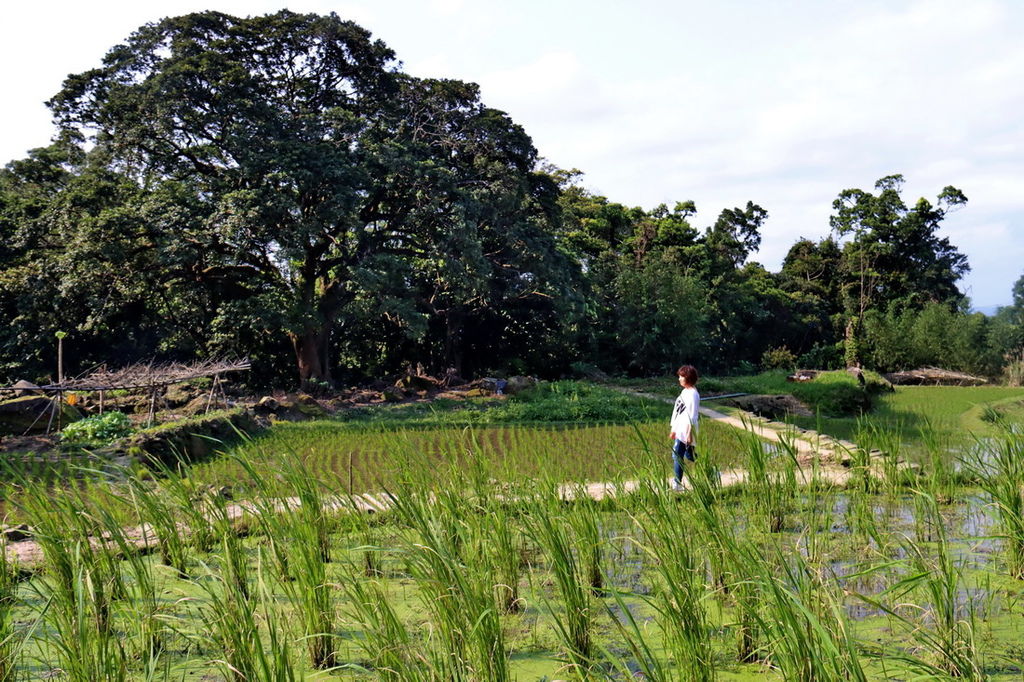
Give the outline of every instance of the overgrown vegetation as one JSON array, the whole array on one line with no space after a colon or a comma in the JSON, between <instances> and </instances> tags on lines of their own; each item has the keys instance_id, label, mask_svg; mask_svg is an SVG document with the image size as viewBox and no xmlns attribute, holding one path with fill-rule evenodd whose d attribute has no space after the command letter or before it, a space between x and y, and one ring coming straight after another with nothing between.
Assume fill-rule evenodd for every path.
<instances>
[{"instance_id":1,"label":"overgrown vegetation","mask_svg":"<svg viewBox=\"0 0 1024 682\"><path fill-rule=\"evenodd\" d=\"M443 399L422 403L357 408L343 411L338 417L344 421L362 424L416 424L429 425L452 424L482 424L607 422L625 423L663 418L665 407L657 400L639 399L591 382L563 380L551 382L542 382L507 398L480 397L463 400Z\"/></svg>"},{"instance_id":2,"label":"overgrown vegetation","mask_svg":"<svg viewBox=\"0 0 1024 682\"><path fill-rule=\"evenodd\" d=\"M62 443L84 447L95 447L109 444L114 441L131 433L133 427L131 422L126 415L118 411L109 411L102 414L93 415L65 426L61 432Z\"/></svg>"},{"instance_id":3,"label":"overgrown vegetation","mask_svg":"<svg viewBox=\"0 0 1024 682\"><path fill-rule=\"evenodd\" d=\"M699 386L702 396L710 396L740 393L775 395L792 394L812 410L826 416L856 416L871 409L878 397L887 394L892 387L876 373L867 371L862 374L865 380L863 384L853 375L845 371L822 372L813 381L797 382L787 381L788 371L775 370L747 376L718 376L702 377ZM619 383L627 387L642 390L651 390L664 397L674 396L678 391L678 384L669 377L651 380L626 380Z\"/></svg>"},{"instance_id":4,"label":"overgrown vegetation","mask_svg":"<svg viewBox=\"0 0 1024 682\"><path fill-rule=\"evenodd\" d=\"M1017 679L1024 593L1020 583L1020 511L1004 493L1019 488L1021 434L1000 425L1000 455L990 460L979 440L975 461L992 465L967 472L972 488L947 487L931 464L909 477L884 477L868 492L858 482L844 490L812 470L809 485L799 482L792 452L753 440L732 445L752 470L747 484L723 487L716 473L728 468L727 448L712 428L702 429L687 494L669 490L667 447L650 444L642 427L598 427L584 455L623 468L607 482L640 481L633 492L594 501L585 496L574 464L563 445L543 450L552 431L523 425L500 441L487 436L495 427L449 430L433 458L410 446L409 435L334 423L386 445L374 466L393 472L383 513L365 517L345 488L345 476L323 464L324 454L293 438L310 423L282 426L292 435L293 453L266 438L197 469L167 469L154 479L118 470L103 485L122 494L96 498L93 490L22 481L20 515L34 527L45 551L43 570L22 584L0 579L4 662L13 675L60 666L69 679L167 679L218 674L228 679L289 680L308 675L344 680L537 679L574 675L605 679L639 671L652 680L709 680L751 676L791 680L908 678ZM149 525L159 552L140 556L122 527L125 502ZM233 489L255 501L242 516L206 475L232 469ZM275 502L285 497L303 501L291 510ZM508 464L533 462L531 473Z\"/></svg>"}]
</instances>

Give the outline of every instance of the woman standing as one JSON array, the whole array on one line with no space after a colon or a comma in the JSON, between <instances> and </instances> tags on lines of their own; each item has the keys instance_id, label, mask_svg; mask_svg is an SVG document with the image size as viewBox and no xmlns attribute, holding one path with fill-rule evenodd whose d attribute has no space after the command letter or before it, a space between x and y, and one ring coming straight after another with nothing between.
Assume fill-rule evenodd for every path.
<instances>
[{"instance_id":1,"label":"woman standing","mask_svg":"<svg viewBox=\"0 0 1024 682\"><path fill-rule=\"evenodd\" d=\"M700 396L696 388L699 377L697 370L691 365L683 365L677 370L678 380L682 389L674 404L670 425L670 438L674 441L672 450L674 466L674 478L673 489L681 491L684 460L695 461L694 445L699 415Z\"/></svg>"}]
</instances>

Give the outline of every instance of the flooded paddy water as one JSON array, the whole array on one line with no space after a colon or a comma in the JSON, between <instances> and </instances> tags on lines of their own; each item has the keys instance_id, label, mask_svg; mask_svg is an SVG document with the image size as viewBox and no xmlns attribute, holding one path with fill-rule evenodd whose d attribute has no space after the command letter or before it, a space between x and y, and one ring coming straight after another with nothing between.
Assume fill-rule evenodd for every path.
<instances>
[{"instance_id":1,"label":"flooded paddy water","mask_svg":"<svg viewBox=\"0 0 1024 682\"><path fill-rule=\"evenodd\" d=\"M931 678L1021 679L1024 591L1015 556L1014 510L995 485L999 476L1017 476L1005 448L1020 446L1013 438L997 442L992 455L954 480L922 468L895 481L837 487L824 478L802 486L787 451L710 429L685 493L669 491L661 423L562 428L422 429L399 433L326 428L289 452L254 445L178 474L137 481L129 473L106 480L108 498L90 496L100 481L56 491L51 484L23 487L19 513L36 529L45 560L28 580L17 582L14 566L6 565L0 598L1 655L23 679L244 679L348 679L657 679L854 679ZM560 483L609 475L633 490L616 498L565 500ZM391 507L378 514L336 512L350 493L375 482L385 488ZM148 554L126 555L115 503L148 523ZM754 464L741 484L722 488L717 472L744 463ZM286 496L302 502L289 513L266 501ZM244 499L249 506L239 518L227 511ZM214 493L230 485L234 502Z\"/></svg>"}]
</instances>

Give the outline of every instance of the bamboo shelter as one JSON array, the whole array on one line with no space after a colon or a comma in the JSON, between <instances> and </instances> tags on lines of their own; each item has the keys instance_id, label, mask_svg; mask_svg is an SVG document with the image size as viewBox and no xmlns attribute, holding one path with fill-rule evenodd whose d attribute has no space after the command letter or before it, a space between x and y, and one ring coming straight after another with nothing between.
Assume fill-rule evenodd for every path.
<instances>
[{"instance_id":1,"label":"bamboo shelter","mask_svg":"<svg viewBox=\"0 0 1024 682\"><path fill-rule=\"evenodd\" d=\"M158 395L169 386L200 378L212 378L212 384L206 400L205 412L209 411L218 395L226 401L223 388L224 374L250 370L249 360L233 360L211 359L185 363L139 363L115 369L103 365L81 376L69 379L63 378L56 383L27 387L23 385L0 387L0 395L6 392L21 393L38 392L52 397L43 407L29 431L42 419L47 419L46 433L50 433L56 420L56 430L60 429L60 407L67 394L98 394L100 414L104 411L107 393L113 391L145 391L149 401L148 424L154 421Z\"/></svg>"}]
</instances>

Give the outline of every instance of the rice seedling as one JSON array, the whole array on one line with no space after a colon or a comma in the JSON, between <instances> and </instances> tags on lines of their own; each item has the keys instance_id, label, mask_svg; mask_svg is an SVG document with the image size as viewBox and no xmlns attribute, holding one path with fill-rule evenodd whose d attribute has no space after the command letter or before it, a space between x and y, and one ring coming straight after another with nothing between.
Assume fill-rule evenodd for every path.
<instances>
[{"instance_id":1,"label":"rice seedling","mask_svg":"<svg viewBox=\"0 0 1024 682\"><path fill-rule=\"evenodd\" d=\"M451 523L443 518L452 514L456 499L448 490L438 492L446 504L431 504L430 500L412 490L405 490L391 498L396 514L416 533L417 540L405 549L408 555L410 568L417 580L424 605L431 614L439 636L437 646L445 655L433 658L444 662L445 677L451 679L478 679L501 682L511 679L499 611L494 592L494 577L487 562L479 560L464 561L461 542L462 529L453 534Z\"/></svg>"},{"instance_id":2,"label":"rice seedling","mask_svg":"<svg viewBox=\"0 0 1024 682\"><path fill-rule=\"evenodd\" d=\"M959 598L963 585L961 563L953 559L937 502L927 491L915 491L926 514L931 517L935 535L933 552L926 551L926 545L905 539L902 544L910 572L877 598L860 595L862 600L884 611L905 628L907 636L927 653L927 657L915 656L908 652L897 652L894 656L922 674L973 680L986 679L980 653L974 602L969 596L966 605L961 606ZM880 599L891 596L897 600L897 607L884 603ZM920 605L908 600L908 595L921 597Z\"/></svg>"},{"instance_id":3,"label":"rice seedling","mask_svg":"<svg viewBox=\"0 0 1024 682\"><path fill-rule=\"evenodd\" d=\"M56 636L47 639L47 643L55 650L57 662L66 679L76 682L93 682L97 680L107 680L117 682L128 679L127 657L120 639L111 633L96 629L90 622L97 612L94 600L98 578L80 563L75 566L75 584L70 594L60 595L61 603L51 612L49 621Z\"/></svg>"},{"instance_id":4,"label":"rice seedling","mask_svg":"<svg viewBox=\"0 0 1024 682\"><path fill-rule=\"evenodd\" d=\"M17 679L17 665L25 639L19 638L14 626L13 611L18 602L17 596L19 583L18 567L9 557L7 551L7 544L6 540L0 540L0 682L12 682Z\"/></svg>"},{"instance_id":5,"label":"rice seedling","mask_svg":"<svg viewBox=\"0 0 1024 682\"><path fill-rule=\"evenodd\" d=\"M587 587L576 556L572 549L572 537L566 524L558 515L559 510L550 500L558 501L558 497L549 497L547 508L537 506L527 519L527 532L543 550L549 562L564 610L560 613L548 606L559 638L566 650L567 662L572 672L584 676L594 663L592 597L591 590Z\"/></svg>"},{"instance_id":6,"label":"rice seedling","mask_svg":"<svg viewBox=\"0 0 1024 682\"><path fill-rule=\"evenodd\" d=\"M150 464L156 475L155 498L141 490L140 499L153 522L159 539L168 545L162 552L182 554L182 549L177 546L179 542L201 553L210 553L217 544L216 532L212 525L212 520L216 514L214 498L223 497L224 491L220 487L205 485L190 475L188 463L179 457L171 464L155 459ZM177 563L184 564L184 556L170 557L173 565ZM174 566L183 572L183 566Z\"/></svg>"},{"instance_id":7,"label":"rice seedling","mask_svg":"<svg viewBox=\"0 0 1024 682\"><path fill-rule=\"evenodd\" d=\"M800 533L798 544L803 550L808 563L813 566L819 566L825 563L834 520L837 492L836 488L829 483L822 481L818 474L818 461L816 457L812 462L812 470L810 482L806 489L803 506L803 528Z\"/></svg>"},{"instance_id":8,"label":"rice seedling","mask_svg":"<svg viewBox=\"0 0 1024 682\"><path fill-rule=\"evenodd\" d=\"M258 558L255 584L257 593L252 599L248 589L242 594L236 579L223 571L215 571L206 566L207 577L197 583L206 597L199 614L205 629L204 637L211 639L223 656L216 661L225 678L241 682L293 682L300 679L291 660L290 649L279 627L279 614L274 605L274 598L264 576L262 554ZM266 624L266 644L261 636L260 621ZM225 551L235 551L226 544Z\"/></svg>"},{"instance_id":9,"label":"rice seedling","mask_svg":"<svg viewBox=\"0 0 1024 682\"><path fill-rule=\"evenodd\" d=\"M481 531L487 540L484 544L484 551L488 553L495 576L495 591L500 611L505 614L512 614L520 612L524 605L520 595L520 585L523 569L523 546L522 529L517 521L517 517L510 509L508 504L495 500L491 497L483 510Z\"/></svg>"},{"instance_id":10,"label":"rice seedling","mask_svg":"<svg viewBox=\"0 0 1024 682\"><path fill-rule=\"evenodd\" d=\"M303 514L286 500L284 505L274 497L258 496L248 507L254 512L258 528L262 531L268 551L263 557L268 557L274 566L280 585L298 612L311 666L315 669L327 669L337 666L334 629L335 623L335 606L320 543L320 529L308 522L310 517ZM255 490L268 493L273 489L246 459L239 462L250 475Z\"/></svg>"},{"instance_id":11,"label":"rice seedling","mask_svg":"<svg viewBox=\"0 0 1024 682\"><path fill-rule=\"evenodd\" d=\"M598 522L598 512L596 502L580 486L572 495L573 502L567 516L568 523L574 533L580 567L594 596L599 597L604 595L604 576L602 568L602 540Z\"/></svg>"},{"instance_id":12,"label":"rice seedling","mask_svg":"<svg viewBox=\"0 0 1024 682\"><path fill-rule=\"evenodd\" d=\"M303 459L291 453L278 458L278 474L297 498L297 506L296 513L312 535L309 539L318 553L321 561L327 563L331 561L331 543L330 539L331 521L328 512L328 502L323 481L311 470Z\"/></svg>"},{"instance_id":13,"label":"rice seedling","mask_svg":"<svg viewBox=\"0 0 1024 682\"><path fill-rule=\"evenodd\" d=\"M79 490L69 489L57 494L46 495L38 488L18 500L23 512L35 529L35 540L43 550L45 558L43 579L32 584L39 597L47 602L46 620L57 636L42 642L44 650L51 651L70 680L124 679L127 674L127 657L120 638L113 628L113 601L127 594L116 553L97 519L83 511L86 507Z\"/></svg>"},{"instance_id":14,"label":"rice seedling","mask_svg":"<svg viewBox=\"0 0 1024 682\"><path fill-rule=\"evenodd\" d=\"M356 644L366 655L366 666L350 665L344 667L356 668L375 673L383 682L416 682L433 679L438 676L428 674L431 669L430 660L423 655L416 640L391 606L390 597L377 582L361 580L360 571L354 569L341 584L347 599L341 607L347 617L361 626L362 637L356 639Z\"/></svg>"},{"instance_id":15,"label":"rice seedling","mask_svg":"<svg viewBox=\"0 0 1024 682\"><path fill-rule=\"evenodd\" d=\"M918 430L918 435L925 451L925 477L930 495L934 498L937 503L948 504L955 498L955 488L958 477L952 466L950 451L951 447L949 436L936 427L932 420L926 417L921 420Z\"/></svg>"},{"instance_id":16,"label":"rice seedling","mask_svg":"<svg viewBox=\"0 0 1024 682\"><path fill-rule=\"evenodd\" d=\"M50 653L66 678L75 682L102 680L120 681L128 678L127 656L121 641L110 628L110 608L107 589L107 579L95 558L87 540L78 539L71 543L61 561L69 575L51 576L32 587L46 603L46 620L54 636L44 636L41 650Z\"/></svg>"},{"instance_id":17,"label":"rice seedling","mask_svg":"<svg viewBox=\"0 0 1024 682\"><path fill-rule=\"evenodd\" d=\"M749 500L756 514L765 521L769 531L774 533L782 530L785 525L787 516L794 506L797 488L795 473L796 469L795 450L783 443L779 444L782 457L773 458L764 442L754 432L747 432L744 436L747 454L749 495ZM781 460L782 470L772 469L773 459Z\"/></svg>"},{"instance_id":18,"label":"rice seedling","mask_svg":"<svg viewBox=\"0 0 1024 682\"><path fill-rule=\"evenodd\" d=\"M303 518L297 514L289 514L293 521L291 525L293 581L283 583L292 603L298 607L311 667L318 669L327 669L337 666L334 638L335 610L332 585L328 580L326 565L318 545L318 529L303 522Z\"/></svg>"},{"instance_id":19,"label":"rice seedling","mask_svg":"<svg viewBox=\"0 0 1024 682\"><path fill-rule=\"evenodd\" d=\"M131 476L128 480L128 493L133 507L137 510L137 514L146 521L147 540L150 531L155 536L156 548L163 564L172 568L182 577L187 576L190 557L190 545L184 524L180 522L177 507L161 487L154 482Z\"/></svg>"},{"instance_id":20,"label":"rice seedling","mask_svg":"<svg viewBox=\"0 0 1024 682\"><path fill-rule=\"evenodd\" d=\"M858 540L861 547L868 548L873 546L877 549L881 548L885 542L879 531L875 511L874 498L858 494L846 495L845 517L846 523L853 537Z\"/></svg>"},{"instance_id":21,"label":"rice seedling","mask_svg":"<svg viewBox=\"0 0 1024 682\"><path fill-rule=\"evenodd\" d=\"M707 597L704 581L704 563L698 556L688 508L674 503L674 499L660 491L648 497L646 507L635 519L636 525L645 539L644 548L653 560L659 579L654 595L644 600L654 609L667 648L683 679L708 682L716 678L712 644L705 603Z\"/></svg>"},{"instance_id":22,"label":"rice seedling","mask_svg":"<svg viewBox=\"0 0 1024 682\"><path fill-rule=\"evenodd\" d=\"M621 655L617 655L606 647L601 647L604 657L623 678L640 677L657 682L671 682L675 680L687 680L683 676L675 674L674 670L650 644L651 634L646 628L637 623L636 617L617 589L611 593L614 598L617 611L608 606L608 612L630 655L630 659L624 659Z\"/></svg>"},{"instance_id":23,"label":"rice seedling","mask_svg":"<svg viewBox=\"0 0 1024 682\"><path fill-rule=\"evenodd\" d=\"M728 626L735 634L736 660L741 663L753 663L759 661L762 655L759 611L762 607L762 596L758 583L747 576L749 568L743 561L738 549L752 541L750 525L733 518L727 518L720 507L706 507L698 502L689 506L695 526L704 540L712 564L712 580L718 592L732 608L735 622Z\"/></svg>"},{"instance_id":24,"label":"rice seedling","mask_svg":"<svg viewBox=\"0 0 1024 682\"><path fill-rule=\"evenodd\" d=\"M231 591L233 598L247 604L251 599L249 561L242 539L234 528L232 516L223 498L214 498L209 508L212 526L219 542L219 553L218 558L221 578Z\"/></svg>"},{"instance_id":25,"label":"rice seedling","mask_svg":"<svg viewBox=\"0 0 1024 682\"><path fill-rule=\"evenodd\" d=\"M904 436L904 425L901 419L892 424L879 423L862 417L858 422L858 441L864 448L878 453L881 464L881 482L884 492L891 496L899 494L914 483L915 471L905 459Z\"/></svg>"},{"instance_id":26,"label":"rice seedling","mask_svg":"<svg viewBox=\"0 0 1024 682\"><path fill-rule=\"evenodd\" d=\"M1005 548L1007 567L1010 575L1019 580L1024 580L1024 435L1006 426L998 436L986 442L979 442L963 461L979 485L990 497L998 519Z\"/></svg>"},{"instance_id":27,"label":"rice seedling","mask_svg":"<svg viewBox=\"0 0 1024 682\"><path fill-rule=\"evenodd\" d=\"M110 557L120 559L122 573L127 573L130 580L126 580L124 597L121 601L125 620L130 628L132 646L126 650L133 659L141 660L143 668L154 669L164 648L167 631L165 624L166 616L152 564L143 553L139 552L118 521L105 508L99 508L96 512L106 542L104 550Z\"/></svg>"},{"instance_id":28,"label":"rice seedling","mask_svg":"<svg viewBox=\"0 0 1024 682\"><path fill-rule=\"evenodd\" d=\"M757 550L749 546L740 549L739 562L744 565L744 572L757 583L757 590L763 595L762 608L751 612L766 640L766 652L773 667L777 667L785 679L809 682L821 680L867 680L857 645L850 632L841 604L839 591L834 584L812 569L800 554L789 554L776 545L773 550L771 566Z\"/></svg>"}]
</instances>

